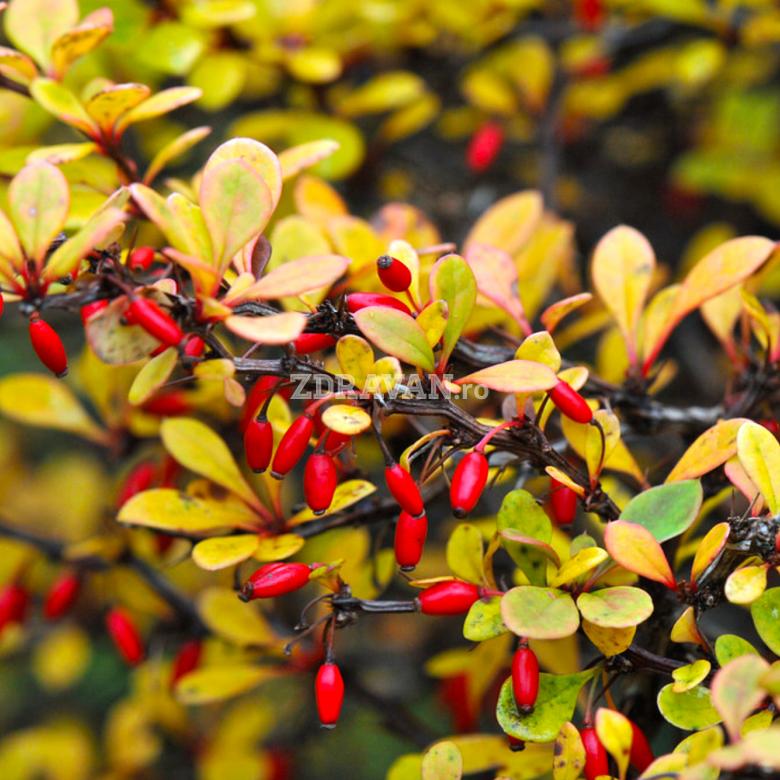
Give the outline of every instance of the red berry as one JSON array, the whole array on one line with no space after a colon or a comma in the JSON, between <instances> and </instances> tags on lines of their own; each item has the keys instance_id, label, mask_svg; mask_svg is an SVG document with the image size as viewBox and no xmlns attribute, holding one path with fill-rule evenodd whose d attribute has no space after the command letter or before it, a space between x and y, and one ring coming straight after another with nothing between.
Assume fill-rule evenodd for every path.
<instances>
[{"instance_id":1,"label":"red berry","mask_svg":"<svg viewBox=\"0 0 780 780\"><path fill-rule=\"evenodd\" d=\"M411 284L412 280L411 270L402 262L398 259L388 255L383 255L378 258L377 263L377 273L382 284L388 289L394 292L405 292Z\"/></svg>"},{"instance_id":2,"label":"red berry","mask_svg":"<svg viewBox=\"0 0 780 780\"><path fill-rule=\"evenodd\" d=\"M418 486L409 472L397 463L385 467L385 478L389 491L404 511L415 517L421 516L425 510L424 504Z\"/></svg>"},{"instance_id":3,"label":"red berry","mask_svg":"<svg viewBox=\"0 0 780 780\"><path fill-rule=\"evenodd\" d=\"M589 423L593 419L593 414L584 397L563 380L560 380L549 392L550 399L562 414L578 423L585 424Z\"/></svg>"},{"instance_id":4,"label":"red berry","mask_svg":"<svg viewBox=\"0 0 780 780\"><path fill-rule=\"evenodd\" d=\"M347 309L350 313L354 313L364 308L371 306L384 306L396 309L410 315L411 317L411 311L407 305L401 301L389 295L373 293L352 293L346 297L346 303Z\"/></svg>"},{"instance_id":5,"label":"red berry","mask_svg":"<svg viewBox=\"0 0 780 780\"><path fill-rule=\"evenodd\" d=\"M507 735L507 739L509 747L512 752L522 752L525 748L525 742L522 740L512 736L513 735Z\"/></svg>"},{"instance_id":6,"label":"red berry","mask_svg":"<svg viewBox=\"0 0 780 780\"><path fill-rule=\"evenodd\" d=\"M251 470L256 473L262 473L267 469L270 463L273 450L273 431L271 423L267 419L255 420L251 420L244 432L243 442L246 460Z\"/></svg>"},{"instance_id":7,"label":"red berry","mask_svg":"<svg viewBox=\"0 0 780 780\"><path fill-rule=\"evenodd\" d=\"M180 416L189 412L190 406L183 392L177 391L169 391L160 393L143 403L142 408L144 412L154 415L168 417Z\"/></svg>"},{"instance_id":8,"label":"red berry","mask_svg":"<svg viewBox=\"0 0 780 780\"><path fill-rule=\"evenodd\" d=\"M480 590L476 585L459 580L450 580L437 583L423 590L418 597L421 611L428 615L454 615L466 613L480 597Z\"/></svg>"},{"instance_id":9,"label":"red berry","mask_svg":"<svg viewBox=\"0 0 780 780\"><path fill-rule=\"evenodd\" d=\"M343 703L344 691L344 685L341 673L337 665L333 663L327 662L320 666L316 677L315 688L316 704L321 725L326 728L334 728L338 720Z\"/></svg>"},{"instance_id":10,"label":"red berry","mask_svg":"<svg viewBox=\"0 0 780 780\"><path fill-rule=\"evenodd\" d=\"M187 340L183 349L184 355L191 357L202 357L205 347L205 343L203 339L196 335L191 335Z\"/></svg>"},{"instance_id":11,"label":"red berry","mask_svg":"<svg viewBox=\"0 0 780 780\"><path fill-rule=\"evenodd\" d=\"M29 595L26 589L22 586L16 583L9 583L0 590L0 632L8 625L14 623L22 624L26 616L29 601Z\"/></svg>"},{"instance_id":12,"label":"red berry","mask_svg":"<svg viewBox=\"0 0 780 780\"><path fill-rule=\"evenodd\" d=\"M293 343L295 350L298 354L305 355L332 347L336 343L336 339L328 334L322 333L303 333Z\"/></svg>"},{"instance_id":13,"label":"red berry","mask_svg":"<svg viewBox=\"0 0 780 780\"><path fill-rule=\"evenodd\" d=\"M515 653L512 660L511 675L513 692L517 709L521 712L527 713L533 710L539 692L539 669L538 660L533 650L527 647L519 647Z\"/></svg>"},{"instance_id":14,"label":"red berry","mask_svg":"<svg viewBox=\"0 0 780 780\"><path fill-rule=\"evenodd\" d=\"M350 442L351 436L330 430L325 438L324 445L325 451L329 454L333 455L339 451Z\"/></svg>"},{"instance_id":15,"label":"red berry","mask_svg":"<svg viewBox=\"0 0 780 780\"><path fill-rule=\"evenodd\" d=\"M312 434L314 425L311 417L305 414L293 421L293 422L284 434L277 448L272 465L272 476L278 479L283 477L292 470L302 457L307 447Z\"/></svg>"},{"instance_id":16,"label":"red berry","mask_svg":"<svg viewBox=\"0 0 780 780\"><path fill-rule=\"evenodd\" d=\"M82 578L73 572L65 572L51 586L45 598L43 612L46 619L54 620L65 614L72 606L78 597L81 587Z\"/></svg>"},{"instance_id":17,"label":"red berry","mask_svg":"<svg viewBox=\"0 0 780 780\"><path fill-rule=\"evenodd\" d=\"M333 458L327 454L314 453L309 458L306 464L304 475L304 492L307 504L315 515L323 514L331 504L338 481L338 472Z\"/></svg>"},{"instance_id":18,"label":"red berry","mask_svg":"<svg viewBox=\"0 0 780 780\"><path fill-rule=\"evenodd\" d=\"M125 479L117 499L117 507L119 508L131 498L138 493L142 492L151 488L154 483L156 476L156 467L154 463L150 461L143 461L135 466L129 473Z\"/></svg>"},{"instance_id":19,"label":"red berry","mask_svg":"<svg viewBox=\"0 0 780 780\"><path fill-rule=\"evenodd\" d=\"M198 640L191 640L184 643L177 654L173 662L170 683L172 688L180 679L199 666L202 654L202 643Z\"/></svg>"},{"instance_id":20,"label":"red berry","mask_svg":"<svg viewBox=\"0 0 780 780\"><path fill-rule=\"evenodd\" d=\"M107 307L110 302L106 299L101 299L88 303L81 307L80 312L80 316L83 324L86 324L90 318Z\"/></svg>"},{"instance_id":21,"label":"red berry","mask_svg":"<svg viewBox=\"0 0 780 780\"><path fill-rule=\"evenodd\" d=\"M171 547L175 541L176 537L162 533L158 533L154 535L155 550L158 556L163 556Z\"/></svg>"},{"instance_id":22,"label":"red berry","mask_svg":"<svg viewBox=\"0 0 780 780\"><path fill-rule=\"evenodd\" d=\"M242 600L247 601L260 598L269 598L284 595L299 589L308 582L311 569L308 564L276 562L264 565L252 574L242 588L241 595Z\"/></svg>"},{"instance_id":23,"label":"red berry","mask_svg":"<svg viewBox=\"0 0 780 780\"><path fill-rule=\"evenodd\" d=\"M134 666L138 664L143 660L145 653L141 637L130 615L124 610L120 608L113 608L107 614L105 620L107 630L114 644L122 657L129 665Z\"/></svg>"},{"instance_id":24,"label":"red berry","mask_svg":"<svg viewBox=\"0 0 780 780\"><path fill-rule=\"evenodd\" d=\"M478 712L469 690L469 679L467 674L460 673L443 679L441 683L440 694L443 703L447 706L453 717L453 728L458 733L468 733L476 730L478 717Z\"/></svg>"},{"instance_id":25,"label":"red berry","mask_svg":"<svg viewBox=\"0 0 780 780\"><path fill-rule=\"evenodd\" d=\"M555 479L551 479L551 491L550 495L553 515L556 523L560 525L567 525L572 523L576 517L577 507L577 494L568 486L559 482Z\"/></svg>"},{"instance_id":26,"label":"red berry","mask_svg":"<svg viewBox=\"0 0 780 780\"><path fill-rule=\"evenodd\" d=\"M130 268L135 269L148 270L148 269L154 261L155 253L154 248L147 246L142 246L131 251L128 260Z\"/></svg>"},{"instance_id":27,"label":"red berry","mask_svg":"<svg viewBox=\"0 0 780 780\"><path fill-rule=\"evenodd\" d=\"M575 9L575 16L577 20L584 29L591 31L597 30L604 23L605 12L603 0L576 0Z\"/></svg>"},{"instance_id":28,"label":"red berry","mask_svg":"<svg viewBox=\"0 0 780 780\"><path fill-rule=\"evenodd\" d=\"M504 142L504 130L498 123L490 121L482 125L473 135L468 145L466 158L469 169L475 173L481 173L487 170L493 163L500 152Z\"/></svg>"},{"instance_id":29,"label":"red berry","mask_svg":"<svg viewBox=\"0 0 780 780\"><path fill-rule=\"evenodd\" d=\"M595 728L589 727L581 729L580 734L585 751L586 760L584 769L587 780L593 780L601 775L609 775L608 757L606 751L598 737Z\"/></svg>"},{"instance_id":30,"label":"red berry","mask_svg":"<svg viewBox=\"0 0 780 780\"><path fill-rule=\"evenodd\" d=\"M428 528L428 521L425 514L416 518L407 512L402 511L396 524L394 546L396 561L402 570L409 571L415 568L422 556Z\"/></svg>"},{"instance_id":31,"label":"red berry","mask_svg":"<svg viewBox=\"0 0 780 780\"><path fill-rule=\"evenodd\" d=\"M486 484L489 470L488 461L484 454L476 451L472 451L464 456L457 465L452 480L450 490L450 499L453 512L456 517L462 518L472 511L478 502Z\"/></svg>"},{"instance_id":32,"label":"red berry","mask_svg":"<svg viewBox=\"0 0 780 780\"><path fill-rule=\"evenodd\" d=\"M271 395L276 387L281 381L280 377L272 376L263 376L254 384L247 394L238 428L243 432Z\"/></svg>"},{"instance_id":33,"label":"red berry","mask_svg":"<svg viewBox=\"0 0 780 780\"><path fill-rule=\"evenodd\" d=\"M36 313L31 318L29 324L29 334L33 348L41 362L58 377L63 377L68 371L67 356L62 342L57 332Z\"/></svg>"},{"instance_id":34,"label":"red berry","mask_svg":"<svg viewBox=\"0 0 780 780\"><path fill-rule=\"evenodd\" d=\"M2 316L4 309L5 302L2 294L0 291L0 317Z\"/></svg>"},{"instance_id":35,"label":"red berry","mask_svg":"<svg viewBox=\"0 0 780 780\"><path fill-rule=\"evenodd\" d=\"M178 324L151 299L136 297L131 301L125 316L127 321L140 326L156 339L168 346L178 346L184 337L183 333Z\"/></svg>"},{"instance_id":36,"label":"red berry","mask_svg":"<svg viewBox=\"0 0 780 780\"><path fill-rule=\"evenodd\" d=\"M651 747L646 737L639 727L631 720L632 736L632 740L630 754L630 764L640 773L644 772L654 759L654 755Z\"/></svg>"}]
</instances>

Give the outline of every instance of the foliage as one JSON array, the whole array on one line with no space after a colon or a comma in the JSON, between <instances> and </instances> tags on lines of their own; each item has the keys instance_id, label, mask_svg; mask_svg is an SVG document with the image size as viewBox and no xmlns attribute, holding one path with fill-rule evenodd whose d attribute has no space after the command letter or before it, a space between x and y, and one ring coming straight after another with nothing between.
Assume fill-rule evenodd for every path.
<instances>
[{"instance_id":1,"label":"foliage","mask_svg":"<svg viewBox=\"0 0 780 780\"><path fill-rule=\"evenodd\" d=\"M194 766L198 778L327 777L359 750L391 780L448 780L482 772L498 778L595 778L597 758L613 777L711 778L780 772L774 714L780 703L780 530L779 315L769 301L779 271L776 243L757 234L701 244L678 269L657 259L650 241L632 226L613 227L579 268L573 225L555 213L549 185L508 194L484 210L456 244L419 207L390 201L368 219L353 213L332 181L354 173L366 154L434 124L450 141L491 121L521 144L546 135L552 113L572 135L616 115L637 95L656 88L675 93L681 112L696 95L706 117L727 101L717 83L748 88L774 69L778 23L770 3L757 2L738 20L729 3L576 3L574 20L534 3L270 3L229 0L167 3L158 16L132 0L101 9L69 0L12 0L2 12L8 47L0 49L1 107L20 119L3 133L0 261L4 323L29 321L35 351L49 373L17 370L0 378L0 648L4 704L0 775L11 778L165 775L173 765ZM380 67L381 58L424 49L445 60L448 48L470 59L458 82L465 105L448 107L416 71ZM676 173L686 185L750 198L774 217L764 189L724 184L717 141L684 152ZM678 348L698 317L711 332L721 399L713 406L688 405L697 380ZM183 122L193 109L214 113L273 96L278 108L240 114L192 175L164 176L212 132ZM618 56L649 19L689 29L689 40L624 60ZM518 23L563 25L554 46L540 33L505 39ZM61 697L63 716L12 692L21 671L38 700ZM364 739L376 716L404 743ZM359 83L352 70L365 59L378 71ZM58 332L70 324L81 334L63 349ZM515 647L541 664L515 669ZM441 716L429 692L436 686L453 723ZM754 641L724 630L751 622ZM754 164L766 167L775 148L764 145ZM320 721L337 733L315 733L315 702ZM644 734L661 754L652 763Z\"/></svg>"}]
</instances>

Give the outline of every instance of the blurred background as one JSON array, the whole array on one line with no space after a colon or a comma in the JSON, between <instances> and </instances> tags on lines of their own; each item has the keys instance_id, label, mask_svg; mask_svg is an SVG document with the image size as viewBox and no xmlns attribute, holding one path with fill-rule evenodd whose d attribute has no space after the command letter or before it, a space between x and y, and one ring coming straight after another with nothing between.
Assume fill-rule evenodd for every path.
<instances>
[{"instance_id":1,"label":"blurred background","mask_svg":"<svg viewBox=\"0 0 780 780\"><path fill-rule=\"evenodd\" d=\"M580 262L570 266L558 285L571 294L585 283L585 261L597 240L615 224L628 223L646 234L667 269L684 269L709 248L739 233L775 236L780 211L780 11L772 0L185 0L113 0L114 30L106 42L71 68L66 82L76 93L92 94L107 83L139 81L157 89L182 83L203 89L201 99L163 119L146 122L129 132L125 142L137 160L145 161L188 128L209 125L213 133L167 175L186 180L220 141L238 135L254 137L277 150L325 137L339 140L340 150L312 171L334 185L356 216L369 218L388 201L408 201L437 226L443 240L459 242L479 215L498 198L520 189L540 189L549 209L574 226L573 245ZM397 757L445 734L477 728L495 732L490 679L481 680L482 704L476 708L465 692L465 672L491 660L470 658L459 628L402 616L369 619L342 639L348 694L344 723L326 736L315 731L308 676L275 682L258 695L225 707L197 710L193 726L176 706L127 673L108 645L87 600L78 621L53 633L33 624L35 652L20 652L24 638L3 637L0 690L0 767L19 767L18 756L37 751L49 756L45 777L286 778L382 778ZM88 444L74 451L72 438L3 423L0 432L0 497L7 511L75 539L104 523L118 476ZM74 141L77 136L25 97L3 89L0 93L0 173L3 189L35 148ZM696 401L717 397L721 384L711 358L714 341L700 325L686 325L678 356L697 377ZM21 317L10 311L0 322L0 374L38 368ZM65 163L77 213L87 214L102 202L109 172L93 160ZM350 529L306 547L309 555L353 556L362 564L383 538ZM81 328L73 318L52 319L74 353L82 343ZM295 624L300 605L293 597L272 616L278 629ZM446 571L442 549L427 559L422 576ZM214 580L186 571L177 575L193 589ZM549 667L568 671L575 658L547 657ZM82 16L107 4L98 0L78 0ZM87 370L94 401L104 378ZM24 551L5 542L6 567ZM770 277L761 292L773 298L779 288ZM108 576L92 581L96 599ZM45 582L52 572L45 568L31 575ZM691 401L692 386L675 391ZM445 523L435 533L446 539Z\"/></svg>"}]
</instances>

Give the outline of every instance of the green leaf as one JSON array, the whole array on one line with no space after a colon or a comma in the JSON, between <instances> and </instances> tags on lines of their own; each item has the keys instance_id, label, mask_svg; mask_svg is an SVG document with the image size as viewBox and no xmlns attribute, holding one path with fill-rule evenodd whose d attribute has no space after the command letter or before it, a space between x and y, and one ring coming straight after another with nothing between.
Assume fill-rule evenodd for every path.
<instances>
[{"instance_id":1,"label":"green leaf","mask_svg":"<svg viewBox=\"0 0 780 780\"><path fill-rule=\"evenodd\" d=\"M751 606L751 613L756 630L763 641L775 655L780 655L780 586L766 590Z\"/></svg>"},{"instance_id":2,"label":"green leaf","mask_svg":"<svg viewBox=\"0 0 780 780\"><path fill-rule=\"evenodd\" d=\"M534 496L527 491L519 489L510 492L504 497L497 516L497 528L499 532L510 530L520 535L536 539L548 545L552 538L552 524L544 510L538 505ZM542 552L502 537L502 545L513 560L521 569L533 585L546 585L546 555Z\"/></svg>"},{"instance_id":3,"label":"green leaf","mask_svg":"<svg viewBox=\"0 0 780 780\"><path fill-rule=\"evenodd\" d=\"M700 480L686 480L677 482L672 482L646 490L632 499L621 513L620 519L641 525L648 529L660 543L680 535L690 527L700 512L703 496Z\"/></svg>"},{"instance_id":4,"label":"green leaf","mask_svg":"<svg viewBox=\"0 0 780 780\"><path fill-rule=\"evenodd\" d=\"M434 358L432 350L428 343L424 332L412 317L403 312L383 306L370 306L356 312L353 316L358 327L368 340L388 354L405 362L429 372L434 370Z\"/></svg>"},{"instance_id":5,"label":"green leaf","mask_svg":"<svg viewBox=\"0 0 780 780\"><path fill-rule=\"evenodd\" d=\"M519 636L534 639L555 639L569 636L575 633L580 623L579 613L570 594L564 591L551 588L529 586L520 586L507 591L502 598L501 611L504 622L510 631Z\"/></svg>"},{"instance_id":6,"label":"green leaf","mask_svg":"<svg viewBox=\"0 0 780 780\"><path fill-rule=\"evenodd\" d=\"M164 21L148 28L136 46L134 55L141 63L154 70L175 76L185 75L194 65L205 49L206 39L202 32L177 22Z\"/></svg>"},{"instance_id":7,"label":"green leaf","mask_svg":"<svg viewBox=\"0 0 780 780\"><path fill-rule=\"evenodd\" d=\"M431 300L443 299L447 303L449 315L442 339L443 346L439 364L445 366L475 307L477 295L477 283L473 272L464 259L458 255L451 254L439 259L432 268L429 281Z\"/></svg>"},{"instance_id":8,"label":"green leaf","mask_svg":"<svg viewBox=\"0 0 780 780\"><path fill-rule=\"evenodd\" d=\"M65 224L70 202L70 194L68 184L62 172L56 167L48 163L37 163L27 166L12 180L9 191L10 216L27 257L41 263L52 241Z\"/></svg>"},{"instance_id":9,"label":"green leaf","mask_svg":"<svg viewBox=\"0 0 780 780\"><path fill-rule=\"evenodd\" d=\"M476 642L484 641L500 635L508 631L501 616L501 597L492 597L488 599L479 599L471 607L464 622L463 634L466 639Z\"/></svg>"},{"instance_id":10,"label":"green leaf","mask_svg":"<svg viewBox=\"0 0 780 780\"><path fill-rule=\"evenodd\" d=\"M96 137L98 133L98 128L76 95L61 83L49 78L38 78L30 86L31 97L46 111L67 124L78 129L90 137Z\"/></svg>"},{"instance_id":11,"label":"green leaf","mask_svg":"<svg viewBox=\"0 0 780 780\"><path fill-rule=\"evenodd\" d=\"M257 172L242 160L227 160L217 165L206 167L201 184L199 202L213 244L214 262L221 274L238 251L252 238L263 231L273 211L273 203L270 190Z\"/></svg>"},{"instance_id":12,"label":"green leaf","mask_svg":"<svg viewBox=\"0 0 780 780\"><path fill-rule=\"evenodd\" d=\"M605 628L625 628L635 626L647 619L653 613L653 603L651 597L642 589L626 586L615 586L590 593L582 593L577 600L577 605L583 617L592 623Z\"/></svg>"},{"instance_id":13,"label":"green leaf","mask_svg":"<svg viewBox=\"0 0 780 780\"><path fill-rule=\"evenodd\" d=\"M721 722L721 717L712 704L710 693L708 689L702 686L697 686L681 693L675 693L673 689L674 683L670 683L661 689L657 698L657 705L664 718L673 725L684 730L701 730L717 724Z\"/></svg>"},{"instance_id":14,"label":"green leaf","mask_svg":"<svg viewBox=\"0 0 780 780\"><path fill-rule=\"evenodd\" d=\"M532 713L520 714L516 708L510 677L505 681L500 692L496 713L499 724L506 733L518 739L533 742L548 742L554 740L562 726L572 718L581 687L596 673L593 669L574 674L564 675L540 674L539 694Z\"/></svg>"},{"instance_id":15,"label":"green leaf","mask_svg":"<svg viewBox=\"0 0 780 780\"><path fill-rule=\"evenodd\" d=\"M731 634L722 634L715 640L715 655L719 665L724 666L734 659L747 654L753 654L758 655L758 652L754 646L746 640L737 635Z\"/></svg>"}]
</instances>

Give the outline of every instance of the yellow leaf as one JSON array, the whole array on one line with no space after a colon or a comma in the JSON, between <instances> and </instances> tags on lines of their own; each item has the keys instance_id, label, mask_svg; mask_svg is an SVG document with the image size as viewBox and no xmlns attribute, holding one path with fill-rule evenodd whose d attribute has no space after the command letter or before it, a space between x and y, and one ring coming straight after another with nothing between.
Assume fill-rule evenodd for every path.
<instances>
[{"instance_id":1,"label":"yellow leaf","mask_svg":"<svg viewBox=\"0 0 780 780\"><path fill-rule=\"evenodd\" d=\"M145 121L169 113L177 108L198 100L202 95L202 91L198 88L186 86L179 86L163 90L153 95L122 115L116 125L116 133L120 136L130 124Z\"/></svg>"},{"instance_id":2,"label":"yellow leaf","mask_svg":"<svg viewBox=\"0 0 780 780\"><path fill-rule=\"evenodd\" d=\"M594 286L603 303L615 319L625 339L630 359L635 362L637 349L637 328L656 264L653 249L645 237L633 228L622 225L611 230L599 241L594 252L591 269Z\"/></svg>"},{"instance_id":3,"label":"yellow leaf","mask_svg":"<svg viewBox=\"0 0 780 780\"><path fill-rule=\"evenodd\" d=\"M305 540L296 534L289 533L271 537L260 538L257 547L252 556L257 560L263 562L273 562L285 559L298 552L304 546Z\"/></svg>"},{"instance_id":4,"label":"yellow leaf","mask_svg":"<svg viewBox=\"0 0 780 780\"><path fill-rule=\"evenodd\" d=\"M91 138L99 137L99 130L96 125L74 93L62 84L52 79L46 78L37 78L31 84L30 91L33 98L43 109L63 122L79 130Z\"/></svg>"},{"instance_id":5,"label":"yellow leaf","mask_svg":"<svg viewBox=\"0 0 780 780\"><path fill-rule=\"evenodd\" d=\"M59 36L54 42L51 49L52 67L53 73L60 77L64 75L72 63L98 46L113 30L113 18L110 9L104 9L107 13L100 18L96 13L92 14L93 20L85 19L82 23Z\"/></svg>"},{"instance_id":6,"label":"yellow leaf","mask_svg":"<svg viewBox=\"0 0 780 780\"><path fill-rule=\"evenodd\" d=\"M545 331L540 331L530 334L525 338L516 351L514 357L519 360L528 360L544 364L555 372L559 371L561 364L561 356L549 332Z\"/></svg>"},{"instance_id":7,"label":"yellow leaf","mask_svg":"<svg viewBox=\"0 0 780 780\"><path fill-rule=\"evenodd\" d=\"M234 492L251 506L258 507L260 503L253 490L244 479L229 449L221 437L206 425L198 420L190 418L167 418L161 423L160 434L164 445L170 454L186 468L209 479L219 485Z\"/></svg>"},{"instance_id":8,"label":"yellow leaf","mask_svg":"<svg viewBox=\"0 0 780 780\"><path fill-rule=\"evenodd\" d=\"M720 421L700 435L686 451L666 478L665 482L681 481L701 476L723 464L737 453L737 434L747 418L733 418Z\"/></svg>"},{"instance_id":9,"label":"yellow leaf","mask_svg":"<svg viewBox=\"0 0 780 780\"><path fill-rule=\"evenodd\" d=\"M620 654L630 647L636 632L636 626L621 628L607 628L599 626L583 619L582 626L587 637L605 656L609 657Z\"/></svg>"},{"instance_id":10,"label":"yellow leaf","mask_svg":"<svg viewBox=\"0 0 780 780\"><path fill-rule=\"evenodd\" d=\"M585 488L572 480L569 476L559 469L552 466L545 467L545 472L552 478L574 491L578 496L583 497L585 494Z\"/></svg>"},{"instance_id":11,"label":"yellow leaf","mask_svg":"<svg viewBox=\"0 0 780 780\"><path fill-rule=\"evenodd\" d=\"M324 515L315 515L311 510L307 508L299 512L289 520L288 524L291 528L319 517L323 517L340 511L356 503L376 491L376 486L369 481L356 479L340 483L337 487L330 506Z\"/></svg>"},{"instance_id":12,"label":"yellow leaf","mask_svg":"<svg viewBox=\"0 0 780 780\"><path fill-rule=\"evenodd\" d=\"M351 334L340 337L336 345L336 354L342 374L357 388L362 389L374 363L374 353L369 343L361 337Z\"/></svg>"},{"instance_id":13,"label":"yellow leaf","mask_svg":"<svg viewBox=\"0 0 780 780\"><path fill-rule=\"evenodd\" d=\"M387 393L397 384L401 381L403 375L400 363L396 357L385 356L374 363L366 381L364 387L365 392L372 394L380 393L383 394Z\"/></svg>"},{"instance_id":14,"label":"yellow leaf","mask_svg":"<svg viewBox=\"0 0 780 780\"><path fill-rule=\"evenodd\" d=\"M699 644L705 647L707 646L702 637L698 629L694 609L691 607L687 607L673 625L670 634L671 641L678 643L692 643Z\"/></svg>"},{"instance_id":15,"label":"yellow leaf","mask_svg":"<svg viewBox=\"0 0 780 780\"><path fill-rule=\"evenodd\" d=\"M449 538L446 549L447 565L456 576L467 581L481 584L484 580L483 557L483 546L482 535L478 528L469 524L459 524Z\"/></svg>"},{"instance_id":16,"label":"yellow leaf","mask_svg":"<svg viewBox=\"0 0 780 780\"><path fill-rule=\"evenodd\" d=\"M211 133L211 128L207 126L193 128L182 134L166 145L156 153L149 165L144 176L143 183L149 185L169 163L183 155Z\"/></svg>"},{"instance_id":17,"label":"yellow leaf","mask_svg":"<svg viewBox=\"0 0 780 780\"><path fill-rule=\"evenodd\" d=\"M343 116L352 117L385 112L402 106L418 98L425 90L425 82L417 75L407 71L387 71L373 77L356 89L347 94L341 96L338 105L338 110Z\"/></svg>"},{"instance_id":18,"label":"yellow leaf","mask_svg":"<svg viewBox=\"0 0 780 780\"><path fill-rule=\"evenodd\" d=\"M121 523L144 526L163 531L175 531L194 534L203 534L229 528L250 528L258 523L257 515L235 496L229 495L218 499L188 495L173 489L156 489L137 494L123 505L116 519Z\"/></svg>"},{"instance_id":19,"label":"yellow leaf","mask_svg":"<svg viewBox=\"0 0 780 780\"><path fill-rule=\"evenodd\" d=\"M192 559L199 567L210 571L214 571L232 566L241 562L252 556L256 551L259 540L258 536L253 534L243 534L239 535L211 538L198 542L192 550Z\"/></svg>"},{"instance_id":20,"label":"yellow leaf","mask_svg":"<svg viewBox=\"0 0 780 780\"><path fill-rule=\"evenodd\" d=\"M551 587L560 587L577 579L594 569L606 560L609 556L606 550L596 547L590 547L581 550L564 563L550 582Z\"/></svg>"},{"instance_id":21,"label":"yellow leaf","mask_svg":"<svg viewBox=\"0 0 780 780\"><path fill-rule=\"evenodd\" d=\"M681 693L689 690L705 680L709 674L711 669L711 664L708 660L700 659L693 663L673 670L672 675L675 681L672 688L675 693Z\"/></svg>"},{"instance_id":22,"label":"yellow leaf","mask_svg":"<svg viewBox=\"0 0 780 780\"><path fill-rule=\"evenodd\" d=\"M628 718L617 711L602 707L597 710L596 717L596 729L599 740L616 762L621 780L625 778L628 766L633 734L631 723Z\"/></svg>"},{"instance_id":23,"label":"yellow leaf","mask_svg":"<svg viewBox=\"0 0 780 780\"><path fill-rule=\"evenodd\" d=\"M543 198L537 191L523 191L506 197L498 201L482 215L469 232L465 244L466 248L472 243L493 246L514 255L526 244L539 224L543 214Z\"/></svg>"},{"instance_id":24,"label":"yellow leaf","mask_svg":"<svg viewBox=\"0 0 780 780\"><path fill-rule=\"evenodd\" d=\"M422 765L422 780L458 780L462 777L463 761L460 752L454 743L450 741L444 741L435 744L424 754Z\"/></svg>"},{"instance_id":25,"label":"yellow leaf","mask_svg":"<svg viewBox=\"0 0 780 780\"><path fill-rule=\"evenodd\" d=\"M618 520L607 524L604 535L606 548L612 558L619 564L633 573L664 584L671 589L676 589L676 581L662 548L649 530L638 524Z\"/></svg>"},{"instance_id":26,"label":"yellow leaf","mask_svg":"<svg viewBox=\"0 0 780 780\"><path fill-rule=\"evenodd\" d=\"M190 705L199 705L212 703L235 697L253 689L277 674L271 666L264 667L232 663L224 666L213 666L197 669L181 678L176 685L175 694L180 703Z\"/></svg>"},{"instance_id":27,"label":"yellow leaf","mask_svg":"<svg viewBox=\"0 0 780 780\"><path fill-rule=\"evenodd\" d=\"M293 341L302 333L306 325L306 316L299 312L285 312L268 316L256 317L233 315L226 318L225 323L228 329L242 338L255 343L274 345L283 345Z\"/></svg>"},{"instance_id":28,"label":"yellow leaf","mask_svg":"<svg viewBox=\"0 0 780 780\"><path fill-rule=\"evenodd\" d=\"M107 444L108 436L88 415L77 399L61 380L40 374L27 374L21 373L10 375L0 379L0 411L8 417L23 424L65 431L81 436L99 444Z\"/></svg>"},{"instance_id":29,"label":"yellow leaf","mask_svg":"<svg viewBox=\"0 0 780 780\"><path fill-rule=\"evenodd\" d=\"M780 509L780 444L772 433L762 425L749 421L741 426L737 435L737 453L741 464L752 481L761 493L772 513L777 514Z\"/></svg>"},{"instance_id":30,"label":"yellow leaf","mask_svg":"<svg viewBox=\"0 0 780 780\"><path fill-rule=\"evenodd\" d=\"M150 94L150 88L143 84L131 83L111 85L97 92L88 99L84 107L87 113L106 135L112 130L117 119L122 115L146 99Z\"/></svg>"},{"instance_id":31,"label":"yellow leaf","mask_svg":"<svg viewBox=\"0 0 780 780\"><path fill-rule=\"evenodd\" d=\"M178 352L176 348L170 347L158 355L150 359L137 374L130 388L128 395L128 401L133 405L141 405L146 401L167 381L177 364L178 360Z\"/></svg>"},{"instance_id":32,"label":"yellow leaf","mask_svg":"<svg viewBox=\"0 0 780 780\"><path fill-rule=\"evenodd\" d=\"M750 604L761 596L766 588L767 580L768 564L747 566L734 570L727 578L724 589L726 597L730 603L746 605Z\"/></svg>"},{"instance_id":33,"label":"yellow leaf","mask_svg":"<svg viewBox=\"0 0 780 780\"><path fill-rule=\"evenodd\" d=\"M544 364L527 360L512 360L485 368L459 379L455 380L457 385L482 385L498 392L513 393L531 393L550 389L559 381L554 371Z\"/></svg>"},{"instance_id":34,"label":"yellow leaf","mask_svg":"<svg viewBox=\"0 0 780 780\"><path fill-rule=\"evenodd\" d=\"M208 628L225 640L242 647L270 645L278 640L271 626L259 610L255 602L245 603L239 600L235 591L229 588L211 587L202 591L198 596L197 607L199 615Z\"/></svg>"},{"instance_id":35,"label":"yellow leaf","mask_svg":"<svg viewBox=\"0 0 780 780\"><path fill-rule=\"evenodd\" d=\"M720 522L710 529L698 545L691 569L691 581L695 583L710 565L717 558L727 542L730 530L730 526L728 522Z\"/></svg>"},{"instance_id":36,"label":"yellow leaf","mask_svg":"<svg viewBox=\"0 0 780 780\"><path fill-rule=\"evenodd\" d=\"M339 433L351 436L361 433L371 427L371 416L360 407L343 404L332 404L322 414L322 422L330 429Z\"/></svg>"},{"instance_id":37,"label":"yellow leaf","mask_svg":"<svg viewBox=\"0 0 780 780\"><path fill-rule=\"evenodd\" d=\"M339 142L332 140L323 139L309 142L285 150L280 153L279 158L283 180L288 180L304 170L315 165L322 160L332 155L339 147Z\"/></svg>"},{"instance_id":38,"label":"yellow leaf","mask_svg":"<svg viewBox=\"0 0 780 780\"><path fill-rule=\"evenodd\" d=\"M69 688L82 677L90 660L91 650L89 639L81 629L72 625L65 625L56 629L36 645L32 661L33 671L40 685L47 691L56 692Z\"/></svg>"},{"instance_id":39,"label":"yellow leaf","mask_svg":"<svg viewBox=\"0 0 780 780\"><path fill-rule=\"evenodd\" d=\"M553 773L553 780L577 780L581 775L585 766L585 750L577 728L572 723L568 722L563 724L555 740L552 769Z\"/></svg>"}]
</instances>

